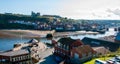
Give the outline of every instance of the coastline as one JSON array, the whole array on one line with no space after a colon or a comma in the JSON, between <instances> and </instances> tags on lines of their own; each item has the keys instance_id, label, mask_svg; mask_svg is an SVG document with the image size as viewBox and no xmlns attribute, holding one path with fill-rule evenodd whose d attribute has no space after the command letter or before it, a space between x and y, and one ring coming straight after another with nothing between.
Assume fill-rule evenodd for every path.
<instances>
[{"instance_id":1,"label":"coastline","mask_svg":"<svg viewBox=\"0 0 120 64\"><path fill-rule=\"evenodd\" d=\"M31 30L0 30L0 38L5 38L3 37L8 38L43 38L49 33L53 34L54 37L61 37L66 36L79 35L91 34L95 35L100 33L96 32L86 31L82 31L68 32L55 32L54 30L50 31L45 31Z\"/></svg>"},{"instance_id":2,"label":"coastline","mask_svg":"<svg viewBox=\"0 0 120 64\"><path fill-rule=\"evenodd\" d=\"M47 33L52 33L53 35L54 31L44 31L30 30L0 30L0 38L5 38L3 37L8 38L21 38L19 37L24 38L38 38L45 37Z\"/></svg>"},{"instance_id":3,"label":"coastline","mask_svg":"<svg viewBox=\"0 0 120 64\"><path fill-rule=\"evenodd\" d=\"M54 33L54 35L52 36L57 37L69 36L73 36L82 35L91 34L96 35L100 33L97 32L85 31L77 31L73 32L58 32Z\"/></svg>"}]
</instances>

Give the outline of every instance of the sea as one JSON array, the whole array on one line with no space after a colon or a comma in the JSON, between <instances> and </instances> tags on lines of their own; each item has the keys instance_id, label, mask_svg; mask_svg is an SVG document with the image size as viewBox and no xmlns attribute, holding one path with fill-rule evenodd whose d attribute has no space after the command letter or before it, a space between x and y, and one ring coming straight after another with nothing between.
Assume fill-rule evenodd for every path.
<instances>
[{"instance_id":1,"label":"sea","mask_svg":"<svg viewBox=\"0 0 120 64\"><path fill-rule=\"evenodd\" d=\"M23 39L19 38L2 38L1 36L0 41L0 51L6 51L12 49L14 44L19 43L26 43L32 39L30 38L21 38ZM111 35L116 35L117 34L116 30L115 32L113 28L109 28L109 30L104 33L106 34L95 34L97 35L93 34L87 34L81 35L77 35L67 36L72 38L75 39L81 39L81 41L84 37L97 38ZM51 41L46 39L47 38L42 38L41 37L40 42L47 43L51 43ZM62 37L57 37L53 39L57 40Z\"/></svg>"}]
</instances>

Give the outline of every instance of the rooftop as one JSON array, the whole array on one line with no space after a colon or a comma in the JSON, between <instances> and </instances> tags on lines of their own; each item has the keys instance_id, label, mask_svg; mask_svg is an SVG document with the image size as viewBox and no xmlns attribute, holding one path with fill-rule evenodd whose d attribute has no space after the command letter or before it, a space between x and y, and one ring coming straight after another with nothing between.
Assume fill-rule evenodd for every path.
<instances>
[{"instance_id":1,"label":"rooftop","mask_svg":"<svg viewBox=\"0 0 120 64\"><path fill-rule=\"evenodd\" d=\"M30 52L26 50L18 50L16 51L12 51L1 53L0 54L0 55L5 56L15 56L24 54L28 54Z\"/></svg>"},{"instance_id":2,"label":"rooftop","mask_svg":"<svg viewBox=\"0 0 120 64\"><path fill-rule=\"evenodd\" d=\"M35 43L40 42L36 39L32 39L27 43Z\"/></svg>"},{"instance_id":3,"label":"rooftop","mask_svg":"<svg viewBox=\"0 0 120 64\"><path fill-rule=\"evenodd\" d=\"M88 45L82 45L80 46L79 46L75 48L77 52L78 51L80 53L88 54L89 52L93 52L94 50Z\"/></svg>"},{"instance_id":4,"label":"rooftop","mask_svg":"<svg viewBox=\"0 0 120 64\"><path fill-rule=\"evenodd\" d=\"M110 48L106 48L102 46L98 47L91 47L98 53L105 54L110 52L109 49Z\"/></svg>"},{"instance_id":5,"label":"rooftop","mask_svg":"<svg viewBox=\"0 0 120 64\"><path fill-rule=\"evenodd\" d=\"M67 45L71 44L77 40L72 39L69 37L65 37L58 40L58 42L60 42L62 44L66 44Z\"/></svg>"},{"instance_id":6,"label":"rooftop","mask_svg":"<svg viewBox=\"0 0 120 64\"><path fill-rule=\"evenodd\" d=\"M99 38L101 40L110 41L111 42L115 42L115 36L113 35L109 36L107 36Z\"/></svg>"},{"instance_id":7,"label":"rooftop","mask_svg":"<svg viewBox=\"0 0 120 64\"><path fill-rule=\"evenodd\" d=\"M119 41L120 41L120 31L119 34L118 32L115 39Z\"/></svg>"}]
</instances>

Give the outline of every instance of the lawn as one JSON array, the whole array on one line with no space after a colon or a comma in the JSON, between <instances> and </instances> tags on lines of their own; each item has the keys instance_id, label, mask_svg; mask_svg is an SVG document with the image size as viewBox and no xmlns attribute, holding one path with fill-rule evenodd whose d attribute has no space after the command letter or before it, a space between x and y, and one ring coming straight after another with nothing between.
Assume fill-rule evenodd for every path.
<instances>
[{"instance_id":1,"label":"lawn","mask_svg":"<svg viewBox=\"0 0 120 64\"><path fill-rule=\"evenodd\" d=\"M100 58L95 58L89 61L84 63L85 64L94 64L95 60L96 59L103 60L104 61L109 59L113 57L102 57Z\"/></svg>"}]
</instances>

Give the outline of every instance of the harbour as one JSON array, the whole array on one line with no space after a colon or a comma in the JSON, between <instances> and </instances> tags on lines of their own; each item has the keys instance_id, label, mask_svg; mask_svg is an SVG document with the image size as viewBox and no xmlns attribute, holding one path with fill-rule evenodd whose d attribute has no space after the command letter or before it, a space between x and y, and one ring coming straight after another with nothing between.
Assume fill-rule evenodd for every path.
<instances>
[{"instance_id":1,"label":"harbour","mask_svg":"<svg viewBox=\"0 0 120 64\"><path fill-rule=\"evenodd\" d=\"M14 44L19 43L23 43L27 42L33 38L20 38L22 37L16 38L14 36L14 38L0 37L0 51L4 51L12 49ZM97 38L111 35L115 35L117 32L113 30L115 29L111 28L110 28L108 32L107 30L105 34L81 34L73 35L69 34L71 35L68 34L67 36L72 38L75 39L83 39L84 37ZM52 41L50 41L45 38L37 38L41 41L40 42L46 43L50 43ZM61 37L64 37L62 36L57 36L59 37L54 37L55 40L57 40ZM60 34L60 33L59 32L59 34ZM62 34L63 34L63 33L62 32Z\"/></svg>"}]
</instances>

